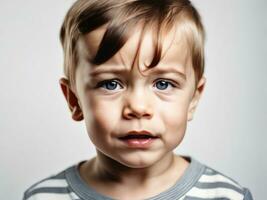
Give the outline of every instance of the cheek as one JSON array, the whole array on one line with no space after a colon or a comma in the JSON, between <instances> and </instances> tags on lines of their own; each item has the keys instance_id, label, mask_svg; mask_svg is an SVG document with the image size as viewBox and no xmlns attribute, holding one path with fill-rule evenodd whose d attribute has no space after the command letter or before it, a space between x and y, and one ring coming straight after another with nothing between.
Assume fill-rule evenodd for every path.
<instances>
[{"instance_id":1,"label":"cheek","mask_svg":"<svg viewBox=\"0 0 267 200\"><path fill-rule=\"evenodd\" d=\"M175 146L183 139L186 128L187 122L187 112L188 104L180 102L171 105L170 107L165 106L161 113L162 113L162 120L164 121L166 132L165 138L167 143L172 146Z\"/></svg>"},{"instance_id":2,"label":"cheek","mask_svg":"<svg viewBox=\"0 0 267 200\"><path fill-rule=\"evenodd\" d=\"M104 137L114 130L118 120L119 120L119 108L117 108L116 102L112 102L112 104L102 101L98 99L91 98L90 102L86 107L84 111L84 117L86 125L87 131L93 141L97 135L97 138Z\"/></svg>"},{"instance_id":3,"label":"cheek","mask_svg":"<svg viewBox=\"0 0 267 200\"><path fill-rule=\"evenodd\" d=\"M160 112L163 117L165 124L171 125L175 127L175 126L179 126L180 123L184 122L187 117L187 113L189 104L187 100L177 99L176 101L171 103L167 103L166 105L162 105L161 108Z\"/></svg>"}]
</instances>

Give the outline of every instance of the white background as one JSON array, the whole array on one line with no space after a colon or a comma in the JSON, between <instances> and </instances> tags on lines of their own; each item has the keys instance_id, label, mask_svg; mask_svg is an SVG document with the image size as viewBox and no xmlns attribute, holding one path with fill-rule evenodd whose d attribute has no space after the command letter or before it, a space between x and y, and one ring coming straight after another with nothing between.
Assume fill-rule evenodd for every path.
<instances>
[{"instance_id":1,"label":"white background","mask_svg":"<svg viewBox=\"0 0 267 200\"><path fill-rule=\"evenodd\" d=\"M60 171L81 160L86 159L94 155L94 149L88 138L83 121L78 123L72 120L57 80L63 75L63 65L62 52L58 37L59 29L65 14L73 0L48 0L42 1L30 0L26 1L16 0L0 0L0 6L0 101L0 199L16 200L22 198L23 191L36 181ZM267 184L267 143L266 131L267 117L267 90L266 85L267 67L265 61L267 57L267 1L263 0L223 0L193 0L202 15L207 34L206 49L206 71L207 83L204 94L197 111L195 118L189 125L187 134L181 146L177 148L177 153L188 154L237 180L240 184L249 188L256 200L265 199L266 195L265 188Z\"/></svg>"}]
</instances>

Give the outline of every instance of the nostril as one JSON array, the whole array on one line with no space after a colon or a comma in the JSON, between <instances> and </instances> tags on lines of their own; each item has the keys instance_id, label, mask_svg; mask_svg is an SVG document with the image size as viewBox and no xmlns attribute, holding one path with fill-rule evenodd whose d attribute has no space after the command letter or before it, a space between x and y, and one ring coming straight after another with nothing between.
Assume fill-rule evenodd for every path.
<instances>
[{"instance_id":1,"label":"nostril","mask_svg":"<svg viewBox=\"0 0 267 200\"><path fill-rule=\"evenodd\" d=\"M126 118L130 118L130 119L134 118L138 118L139 119L144 117L147 118L151 118L152 116L152 112L149 111L149 109L142 109L134 108L136 109L130 108L125 108L123 112L123 114Z\"/></svg>"}]
</instances>

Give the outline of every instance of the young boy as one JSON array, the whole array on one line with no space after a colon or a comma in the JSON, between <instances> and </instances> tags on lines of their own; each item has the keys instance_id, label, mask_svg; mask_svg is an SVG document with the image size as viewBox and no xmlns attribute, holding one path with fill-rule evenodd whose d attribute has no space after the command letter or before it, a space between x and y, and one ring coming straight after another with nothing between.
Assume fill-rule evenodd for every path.
<instances>
[{"instance_id":1,"label":"young boy","mask_svg":"<svg viewBox=\"0 0 267 200\"><path fill-rule=\"evenodd\" d=\"M198 13L188 0L77 0L70 9L65 18L60 35L64 51L64 70L66 78L60 78L60 84L74 120L79 121L84 119L88 134L96 149L97 155L92 159L80 162L55 175L38 182L26 191L24 195L24 200L66 200L117 199L126 200L153 199L172 200L176 199L187 200L215 199L248 200L253 199L250 192L228 177L202 164L193 158L174 154L173 150L180 144L184 136L187 124L192 119L205 85L204 70L204 30Z\"/></svg>"}]
</instances>

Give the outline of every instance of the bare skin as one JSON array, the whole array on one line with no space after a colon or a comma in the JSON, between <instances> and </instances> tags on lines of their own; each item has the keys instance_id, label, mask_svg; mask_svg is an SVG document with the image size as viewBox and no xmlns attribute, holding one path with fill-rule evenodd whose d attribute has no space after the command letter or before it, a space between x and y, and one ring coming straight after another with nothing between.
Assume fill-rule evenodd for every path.
<instances>
[{"instance_id":1,"label":"bare skin","mask_svg":"<svg viewBox=\"0 0 267 200\"><path fill-rule=\"evenodd\" d=\"M160 161L161 163L154 164L153 166L139 169L134 169L124 166L117 162L105 156L101 156L101 153L98 153L98 157L96 157L82 164L79 169L81 176L86 183L96 191L106 196L116 199L132 200L141 199L145 199L156 195L163 192L171 187L178 181L185 171L189 164L189 162L182 157L172 153L167 157Z\"/></svg>"}]
</instances>

